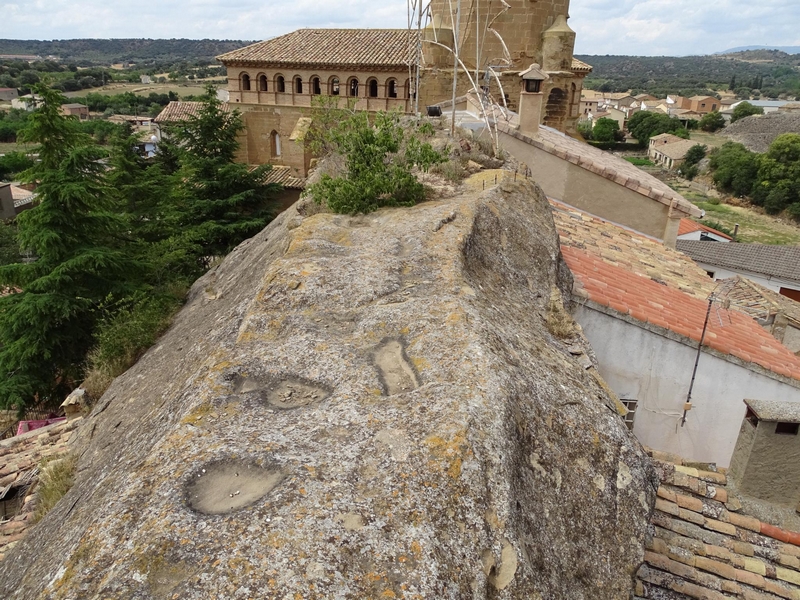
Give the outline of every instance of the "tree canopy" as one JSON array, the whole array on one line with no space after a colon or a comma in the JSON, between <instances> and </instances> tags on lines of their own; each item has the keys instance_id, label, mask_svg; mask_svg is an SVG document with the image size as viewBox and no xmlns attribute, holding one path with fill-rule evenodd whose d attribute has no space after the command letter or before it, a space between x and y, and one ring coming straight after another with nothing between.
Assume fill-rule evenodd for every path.
<instances>
[{"instance_id":1,"label":"tree canopy","mask_svg":"<svg viewBox=\"0 0 800 600\"><path fill-rule=\"evenodd\" d=\"M281 187L264 183L269 165L254 170L234 162L242 121L239 112L226 112L210 91L199 114L173 130L173 142L164 141L155 158L147 159L138 154L138 140L126 126L114 129L109 147L101 147L76 118L61 116L62 94L39 84L35 91L44 99L18 134L23 141L35 144L39 160L22 173L25 180L37 184L35 205L0 230L0 285L7 293L0 297L0 368L6 376L0 382L0 407L23 409L33 403L58 403L69 389L82 381L94 393L101 393L114 377L129 367L167 325L192 281L215 259L263 227L272 216L275 194ZM20 248L32 259L20 261Z\"/></svg>"},{"instance_id":2,"label":"tree canopy","mask_svg":"<svg viewBox=\"0 0 800 600\"><path fill-rule=\"evenodd\" d=\"M678 119L659 112L640 111L634 114L628 121L628 129L631 133L639 142L643 146L647 145L651 137L664 133L672 133L681 137L689 137L688 133Z\"/></svg>"},{"instance_id":3,"label":"tree canopy","mask_svg":"<svg viewBox=\"0 0 800 600\"><path fill-rule=\"evenodd\" d=\"M764 114L763 108L754 106L747 101L743 101L734 107L731 119L731 123L735 122L748 116Z\"/></svg>"}]
</instances>

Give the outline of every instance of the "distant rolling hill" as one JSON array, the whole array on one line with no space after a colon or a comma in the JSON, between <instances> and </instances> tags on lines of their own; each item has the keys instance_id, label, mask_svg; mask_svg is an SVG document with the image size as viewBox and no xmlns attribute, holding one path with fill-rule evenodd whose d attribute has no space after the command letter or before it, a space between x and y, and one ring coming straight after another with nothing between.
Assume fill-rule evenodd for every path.
<instances>
[{"instance_id":1,"label":"distant rolling hill","mask_svg":"<svg viewBox=\"0 0 800 600\"><path fill-rule=\"evenodd\" d=\"M752 50L776 50L784 52L788 54L800 54L800 46L774 46L755 45L751 46L745 46L733 48L724 51L713 53L716 54L728 54Z\"/></svg>"},{"instance_id":2,"label":"distant rolling hill","mask_svg":"<svg viewBox=\"0 0 800 600\"><path fill-rule=\"evenodd\" d=\"M215 56L244 46L252 42L233 40L154 39L82 39L45 41L37 40L18 40L0 39L0 55L23 55L56 56L63 62L72 62L85 65L106 65L121 62L150 63L180 61L180 60L213 61Z\"/></svg>"}]
</instances>

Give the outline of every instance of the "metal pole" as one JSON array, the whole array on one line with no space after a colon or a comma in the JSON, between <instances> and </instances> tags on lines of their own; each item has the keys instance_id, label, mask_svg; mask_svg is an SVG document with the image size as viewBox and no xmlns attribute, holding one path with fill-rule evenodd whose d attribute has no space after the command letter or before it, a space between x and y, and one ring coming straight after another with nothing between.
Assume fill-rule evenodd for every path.
<instances>
[{"instance_id":1,"label":"metal pole","mask_svg":"<svg viewBox=\"0 0 800 600\"><path fill-rule=\"evenodd\" d=\"M419 97L420 77L420 73L422 57L422 40L421 27L423 11L423 0L418 0L417 23L417 46L416 67L414 101L414 111L415 115L419 115Z\"/></svg>"},{"instance_id":2,"label":"metal pole","mask_svg":"<svg viewBox=\"0 0 800 600\"><path fill-rule=\"evenodd\" d=\"M455 102L457 90L457 78L459 63L459 29L461 10L461 0L457 0L456 18L453 26L454 30L454 53L455 57L454 62L453 85L452 96L451 127L451 136L454 136L455 130L455 122L456 106Z\"/></svg>"},{"instance_id":3,"label":"metal pole","mask_svg":"<svg viewBox=\"0 0 800 600\"><path fill-rule=\"evenodd\" d=\"M702 347L708 324L711 308L714 301L714 296L712 295L709 299L702 332L698 346L691 380L681 421L681 427L685 425L688 409L685 407L691 403L691 399L693 387L695 380L700 356Z\"/></svg>"}]
</instances>

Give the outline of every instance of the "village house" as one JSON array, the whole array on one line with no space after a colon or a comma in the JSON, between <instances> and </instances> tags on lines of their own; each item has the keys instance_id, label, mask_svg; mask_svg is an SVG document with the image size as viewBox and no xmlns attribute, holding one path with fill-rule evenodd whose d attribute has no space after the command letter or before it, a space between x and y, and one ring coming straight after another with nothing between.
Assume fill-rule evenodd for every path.
<instances>
[{"instance_id":1,"label":"village house","mask_svg":"<svg viewBox=\"0 0 800 600\"><path fill-rule=\"evenodd\" d=\"M648 147L648 155L652 161L670 170L678 169L683 163L689 149L696 145L696 141L681 139L679 137L680 141L672 142L667 144L652 146Z\"/></svg>"},{"instance_id":2,"label":"village house","mask_svg":"<svg viewBox=\"0 0 800 600\"><path fill-rule=\"evenodd\" d=\"M0 101L6 102L10 102L18 97L18 92L16 88L0 88Z\"/></svg>"},{"instance_id":3,"label":"village house","mask_svg":"<svg viewBox=\"0 0 800 600\"><path fill-rule=\"evenodd\" d=\"M688 219L681 219L678 232L677 239L682 240L711 241L728 242L732 241L732 237L722 232L692 220Z\"/></svg>"},{"instance_id":4,"label":"village house","mask_svg":"<svg viewBox=\"0 0 800 600\"><path fill-rule=\"evenodd\" d=\"M35 195L34 193L9 183L4 183L0 182L0 221L7 221L11 220L24 210L32 208Z\"/></svg>"},{"instance_id":5,"label":"village house","mask_svg":"<svg viewBox=\"0 0 800 600\"><path fill-rule=\"evenodd\" d=\"M754 426L747 418L743 421L736 452L746 456L744 473L733 465L726 473L710 460L698 461L649 449L659 480L659 485L643 562L636 575L635 598L666 599L691 598L713 600L773 600L800 598L800 536L795 509L788 500L800 490L798 476L797 436L776 432L780 423L773 419L797 420L796 413L787 404L747 399L748 410L756 408L762 416ZM768 490L777 501L763 499L750 495L755 491L758 495ZM745 427L758 430L756 435L749 435Z\"/></svg>"},{"instance_id":6,"label":"village house","mask_svg":"<svg viewBox=\"0 0 800 600\"><path fill-rule=\"evenodd\" d=\"M65 116L74 116L82 120L87 120L89 117L89 110L87 106L82 104L74 103L70 103L68 104L63 104L61 107L61 114Z\"/></svg>"},{"instance_id":7,"label":"village house","mask_svg":"<svg viewBox=\"0 0 800 600\"><path fill-rule=\"evenodd\" d=\"M775 398L800 403L800 359L746 311L754 311L746 294L727 292L736 287L737 281L716 283L686 256L640 234L556 202L553 210L564 258L574 277L575 314L598 359L600 375L634 413L630 418L634 432L643 443L659 451L673 452L689 460L708 461L728 467L744 413L743 398ZM704 341L693 385L691 408L684 412L701 336ZM732 246L739 245L690 242L712 246ZM710 314L704 336L703 331L706 314ZM716 298L709 311L709 297Z\"/></svg>"},{"instance_id":8,"label":"village house","mask_svg":"<svg viewBox=\"0 0 800 600\"><path fill-rule=\"evenodd\" d=\"M776 292L800 302L800 249L796 246L789 246L757 244L710 244L698 241L682 240L677 243L678 249L694 260L711 278L718 280L740 275L749 279L768 289Z\"/></svg>"}]
</instances>

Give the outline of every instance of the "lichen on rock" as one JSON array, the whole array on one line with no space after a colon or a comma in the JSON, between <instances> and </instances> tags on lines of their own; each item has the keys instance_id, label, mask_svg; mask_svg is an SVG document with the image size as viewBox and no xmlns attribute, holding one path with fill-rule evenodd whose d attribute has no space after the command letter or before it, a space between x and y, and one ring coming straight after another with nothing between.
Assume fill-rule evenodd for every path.
<instances>
[{"instance_id":1,"label":"lichen on rock","mask_svg":"<svg viewBox=\"0 0 800 600\"><path fill-rule=\"evenodd\" d=\"M561 258L549 205L539 189L528 181L504 182L489 191L356 217L319 213L304 218L293 207L195 284L173 327L131 370L116 380L86 420L74 449L79 461L74 487L2 564L0 595L11 598L453 598L621 599L631 597L657 481L647 456L625 427L601 384L568 350L569 343L547 331L552 297L570 298L571 277ZM220 504L239 497L233 476L248 468L248 501ZM213 502L202 511L191 499L214 491ZM196 485L213 471L222 487ZM213 298L203 292L213 283Z\"/></svg>"}]
</instances>

